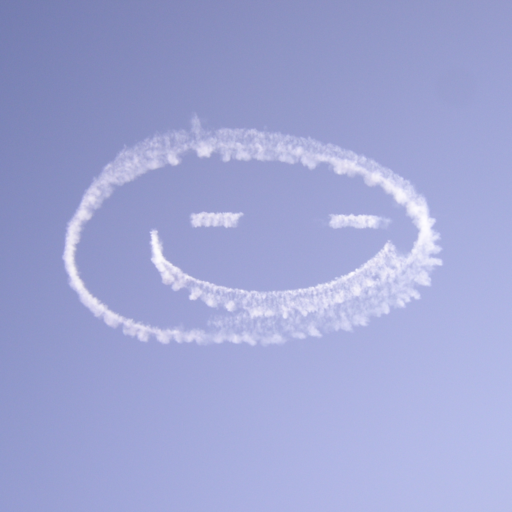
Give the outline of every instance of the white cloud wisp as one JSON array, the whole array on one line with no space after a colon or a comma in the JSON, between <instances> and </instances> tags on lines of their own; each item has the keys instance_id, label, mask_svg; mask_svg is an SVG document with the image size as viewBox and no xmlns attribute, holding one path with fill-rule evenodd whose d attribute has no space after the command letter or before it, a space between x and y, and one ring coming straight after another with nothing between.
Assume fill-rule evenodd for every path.
<instances>
[{"instance_id":1,"label":"white cloud wisp","mask_svg":"<svg viewBox=\"0 0 512 512\"><path fill-rule=\"evenodd\" d=\"M232 228L237 227L239 219L243 216L243 213L236 213L228 212L214 213L203 212L199 213L193 213L190 217L192 227L219 227Z\"/></svg>"},{"instance_id":2,"label":"white cloud wisp","mask_svg":"<svg viewBox=\"0 0 512 512\"><path fill-rule=\"evenodd\" d=\"M330 144L325 144L306 138L242 129L203 130L195 118L191 131L177 131L153 137L123 151L106 167L85 193L77 210L68 225L63 257L70 284L86 307L112 327L121 327L124 333L145 341L152 337L163 343L194 341L200 343L216 342L279 343L291 338L302 338L339 330L351 330L354 326L366 324L370 317L388 313L392 307L402 307L413 298L419 298L418 285L430 285L430 272L442 262L433 255L440 251L426 201L407 181L373 161ZM171 285L173 290L187 289L191 300L200 299L219 312L210 321L207 329L161 328L133 320L113 311L90 292L80 276L75 257L84 226L115 189L152 170L168 165L177 166L184 154L192 151L202 159L216 153L226 162L232 159L247 161L252 159L263 162L277 161L292 164L301 164L311 169L326 163L336 174L362 177L368 186L379 186L402 206L418 230L418 235L410 254L400 255L390 242L375 256L353 272L317 286L295 290L262 292L241 290L220 286L193 278L165 259L161 242L156 231L151 232L152 261L160 273L164 284ZM384 219L371 216L333 216L353 227L380 227ZM226 226L226 218L221 217L210 225ZM204 225L204 217L199 217L198 226ZM227 221L236 224L239 217Z\"/></svg>"},{"instance_id":3,"label":"white cloud wisp","mask_svg":"<svg viewBox=\"0 0 512 512\"><path fill-rule=\"evenodd\" d=\"M359 229L370 228L374 229L387 227L390 223L390 219L372 215L337 215L331 214L329 224L330 227L335 229L347 227L351 227Z\"/></svg>"}]
</instances>

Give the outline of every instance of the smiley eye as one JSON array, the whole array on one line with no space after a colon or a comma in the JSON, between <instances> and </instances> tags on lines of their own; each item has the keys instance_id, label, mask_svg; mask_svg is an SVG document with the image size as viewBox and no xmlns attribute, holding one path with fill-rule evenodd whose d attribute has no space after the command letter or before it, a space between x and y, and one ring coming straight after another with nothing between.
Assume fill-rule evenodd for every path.
<instances>
[{"instance_id":1,"label":"smiley eye","mask_svg":"<svg viewBox=\"0 0 512 512\"><path fill-rule=\"evenodd\" d=\"M334 229L347 227L351 227L360 229L367 228L371 228L375 229L380 228L385 228L390 224L391 220L383 217L368 215L337 215L331 214L330 217L329 226Z\"/></svg>"},{"instance_id":2,"label":"smiley eye","mask_svg":"<svg viewBox=\"0 0 512 512\"><path fill-rule=\"evenodd\" d=\"M237 227L239 219L243 216L243 213L222 212L218 213L200 212L202 213L193 213L190 217L191 225L194 227L219 227L232 228Z\"/></svg>"}]
</instances>

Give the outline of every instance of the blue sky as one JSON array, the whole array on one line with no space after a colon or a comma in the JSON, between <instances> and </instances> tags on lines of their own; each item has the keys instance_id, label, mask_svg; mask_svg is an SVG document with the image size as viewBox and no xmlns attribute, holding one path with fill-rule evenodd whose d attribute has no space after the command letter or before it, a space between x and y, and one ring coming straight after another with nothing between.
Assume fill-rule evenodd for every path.
<instances>
[{"instance_id":1,"label":"blue sky","mask_svg":"<svg viewBox=\"0 0 512 512\"><path fill-rule=\"evenodd\" d=\"M512 501L511 329L508 321L510 276L511 48L512 9L507 2L268 2L3 2L0 8L0 62L2 286L3 333L0 360L0 509L5 510L340 511L508 510ZM422 298L353 330L269 346L142 343L106 326L85 309L69 286L62 259L66 227L90 183L120 151L158 133L188 129L195 113L205 129L247 128L311 138L368 156L411 182L427 200L441 238L443 266L433 270L431 287L420 287ZM390 239L403 252L410 250L416 230L391 197L355 178L340 177L320 166L314 171L295 165L198 159L190 153L178 167L156 170L117 190L86 227L77 255L78 266L89 288L117 312L157 325L196 326L206 322L210 309L163 285L151 261L150 230L158 229L168 259L193 276L220 284L252 290L281 290L323 283L364 263ZM329 214L376 215L392 219L387 229L329 229ZM236 229L191 227L190 214L204 212L244 212Z\"/></svg>"}]
</instances>

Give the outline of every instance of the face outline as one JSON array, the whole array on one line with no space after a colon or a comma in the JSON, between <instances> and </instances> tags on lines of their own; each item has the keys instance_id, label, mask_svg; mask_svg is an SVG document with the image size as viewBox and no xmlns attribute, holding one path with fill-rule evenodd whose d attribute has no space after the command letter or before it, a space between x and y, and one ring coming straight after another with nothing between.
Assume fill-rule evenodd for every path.
<instances>
[{"instance_id":1,"label":"face outline","mask_svg":"<svg viewBox=\"0 0 512 512\"><path fill-rule=\"evenodd\" d=\"M224 129L213 132L204 131L196 120L191 132L180 131L152 138L122 152L102 173L87 190L77 211L68 226L64 258L71 285L88 308L112 327L122 326L123 332L145 341L154 336L161 342L177 341L270 343L309 336L319 336L325 331L349 330L355 325L365 325L370 317L388 313L391 307L401 307L413 298L418 298L417 285L429 285L429 272L441 261L431 256L440 250L436 243L438 236L432 228L434 220L430 218L425 199L416 193L410 183L374 162L332 145L325 145L313 140L253 130L238 130ZM276 161L293 164L300 163L311 169L324 162L337 174L360 175L368 186L378 185L402 206L419 231L411 253L401 256L390 241L376 255L356 270L329 282L302 289L266 292L249 291L220 286L188 276L165 259L157 231L151 233L152 260L162 276L162 281L176 289L187 288L191 299L201 299L208 305L225 311L228 315L212 317L208 331L198 330L164 329L143 324L115 313L89 292L79 275L75 260L75 254L84 225L116 188L150 171L168 164L179 165L182 154L192 150L202 159L218 152L224 162L234 159L244 161L253 159L265 162Z\"/></svg>"}]
</instances>

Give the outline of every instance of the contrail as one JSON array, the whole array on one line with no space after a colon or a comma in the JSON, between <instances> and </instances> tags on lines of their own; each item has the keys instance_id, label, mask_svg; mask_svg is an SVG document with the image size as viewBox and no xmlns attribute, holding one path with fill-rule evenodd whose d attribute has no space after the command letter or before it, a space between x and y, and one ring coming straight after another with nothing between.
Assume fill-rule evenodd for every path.
<instances>
[{"instance_id":1,"label":"contrail","mask_svg":"<svg viewBox=\"0 0 512 512\"><path fill-rule=\"evenodd\" d=\"M374 228L374 229L387 227L391 221L388 219L382 217L370 215L337 215L331 214L330 219L329 226L336 229L337 228L351 227L360 229L367 228Z\"/></svg>"},{"instance_id":2,"label":"contrail","mask_svg":"<svg viewBox=\"0 0 512 512\"><path fill-rule=\"evenodd\" d=\"M194 227L219 227L232 228L237 227L239 219L243 216L243 213L233 213L229 212L215 213L202 212L200 213L191 214L191 225Z\"/></svg>"},{"instance_id":3,"label":"contrail","mask_svg":"<svg viewBox=\"0 0 512 512\"><path fill-rule=\"evenodd\" d=\"M195 117L191 131L177 131L151 138L123 151L106 167L85 193L75 214L68 225L63 256L70 284L86 307L112 327L121 327L124 333L146 341L152 336L163 343L193 341L200 343L215 342L279 343L291 338L303 338L341 329L350 330L357 325L365 325L371 317L388 313L392 307L402 307L413 298L420 298L416 287L430 285L430 272L442 261L432 256L440 250L426 201L417 193L409 182L371 160L330 144L323 144L311 139L244 129L203 130ZM299 163L311 169L323 163L340 175L361 176L368 186L379 186L402 206L419 232L410 254L400 255L389 241L378 254L353 272L317 286L294 290L266 292L248 291L220 286L192 278L164 258L162 244L156 231L151 232L152 259L165 284L171 285L173 290L187 288L191 300L200 299L219 313L209 321L208 330L156 327L132 320L112 311L86 288L77 268L75 256L84 226L116 188L133 180L149 171L168 165L178 166L183 155L192 151L202 158L218 153L225 163L231 159L246 161L253 159L263 162L277 161L292 164ZM369 216L353 216L371 218L350 224L367 223L369 228L382 218ZM338 218L348 219L352 216L332 216L331 220Z\"/></svg>"}]
</instances>

